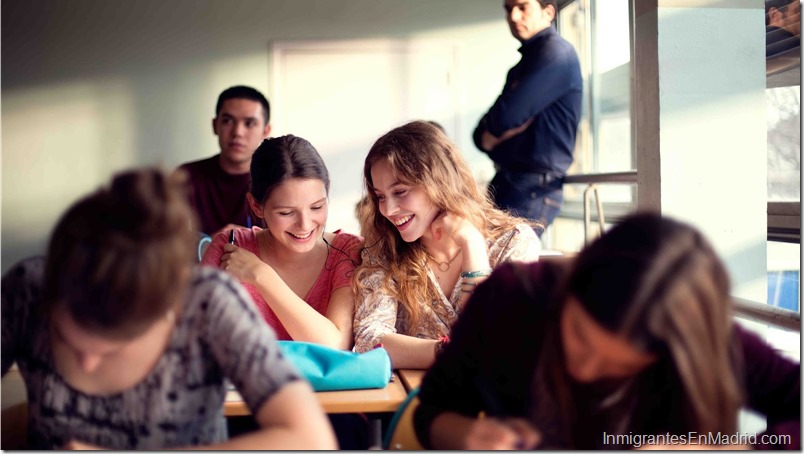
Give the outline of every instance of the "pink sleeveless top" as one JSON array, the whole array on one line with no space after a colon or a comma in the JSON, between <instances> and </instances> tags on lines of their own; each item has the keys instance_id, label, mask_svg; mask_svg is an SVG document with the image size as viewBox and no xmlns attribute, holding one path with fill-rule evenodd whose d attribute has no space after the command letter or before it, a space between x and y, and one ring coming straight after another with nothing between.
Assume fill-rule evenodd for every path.
<instances>
[{"instance_id":1,"label":"pink sleeveless top","mask_svg":"<svg viewBox=\"0 0 804 454\"><path fill-rule=\"evenodd\" d=\"M331 294L337 289L351 285L350 281L355 268L359 262L361 239L357 236L336 231L334 239L329 247L326 263L317 279L304 299L310 306L323 315L327 312ZM274 329L279 340L293 340L274 312L261 295L256 287L243 283L260 313L267 323ZM227 243L229 232L224 232L216 235L207 249L201 263L208 266L218 267L223 253L223 245ZM235 242L240 247L258 255L258 246L256 233L262 229L258 227L235 230Z\"/></svg>"}]
</instances>

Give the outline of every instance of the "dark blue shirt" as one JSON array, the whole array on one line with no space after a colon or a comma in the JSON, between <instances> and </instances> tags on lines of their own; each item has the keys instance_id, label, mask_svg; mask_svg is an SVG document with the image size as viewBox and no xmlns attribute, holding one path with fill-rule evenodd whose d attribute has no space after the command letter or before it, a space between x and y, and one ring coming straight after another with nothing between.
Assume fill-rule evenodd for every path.
<instances>
[{"instance_id":1,"label":"dark blue shirt","mask_svg":"<svg viewBox=\"0 0 804 454\"><path fill-rule=\"evenodd\" d=\"M800 36L794 34L786 29L774 26L766 26L766 58L772 57L792 49L796 49L800 47Z\"/></svg>"},{"instance_id":2,"label":"dark blue shirt","mask_svg":"<svg viewBox=\"0 0 804 454\"><path fill-rule=\"evenodd\" d=\"M478 125L473 136L476 147L489 154L492 160L503 168L531 171L550 171L565 174L572 162L577 130L581 115L583 83L577 54L571 44L557 34L551 26L525 42L519 50L522 55L521 60L509 70L503 91ZM522 133L501 143L490 152L482 149L480 138L485 129L497 138L506 131L524 124L530 118L534 119L532 124Z\"/></svg>"}]
</instances>

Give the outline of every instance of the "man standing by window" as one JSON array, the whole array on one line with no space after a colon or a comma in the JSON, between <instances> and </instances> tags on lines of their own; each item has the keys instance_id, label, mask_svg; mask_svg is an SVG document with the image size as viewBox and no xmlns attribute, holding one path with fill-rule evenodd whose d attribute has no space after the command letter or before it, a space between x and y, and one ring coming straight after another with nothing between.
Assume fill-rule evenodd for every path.
<instances>
[{"instance_id":1,"label":"man standing by window","mask_svg":"<svg viewBox=\"0 0 804 454\"><path fill-rule=\"evenodd\" d=\"M211 236L217 232L243 226L250 227L251 219L246 200L246 194L249 188L250 166L253 154L262 141L269 136L271 129L269 121L270 113L268 100L256 89L245 86L234 86L223 91L219 96L216 106L216 115L212 120L213 131L218 138L220 153L212 157L184 164L179 167L188 173L190 190L190 203L195 210L201 224L199 227L202 232Z\"/></svg>"},{"instance_id":2,"label":"man standing by window","mask_svg":"<svg viewBox=\"0 0 804 454\"><path fill-rule=\"evenodd\" d=\"M583 84L577 55L571 44L558 35L552 25L556 15L556 0L505 0L504 5L511 34L523 44L519 50L522 55L521 59L509 72L502 92L486 114L481 119L473 134L475 145L495 162L497 173L488 186L497 206L540 223L536 230L539 236L558 214L563 198L563 178L572 162L577 130L581 115Z\"/></svg>"}]
</instances>

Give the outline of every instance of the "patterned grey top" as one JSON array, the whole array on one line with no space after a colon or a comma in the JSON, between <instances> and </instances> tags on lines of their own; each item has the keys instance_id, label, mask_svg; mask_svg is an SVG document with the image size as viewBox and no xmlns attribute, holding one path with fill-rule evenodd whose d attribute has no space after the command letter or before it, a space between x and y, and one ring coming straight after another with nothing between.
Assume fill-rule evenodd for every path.
<instances>
[{"instance_id":1,"label":"patterned grey top","mask_svg":"<svg viewBox=\"0 0 804 454\"><path fill-rule=\"evenodd\" d=\"M71 439L119 450L157 449L204 444L225 441L228 437L223 410L228 378L234 384L253 414L283 386L300 378L297 372L282 356L273 332L257 313L241 285L223 272L209 267L194 269L189 288L166 351L150 374L134 387L110 396L89 395L72 388L55 369L47 320L41 313L44 257L24 260L8 271L2 280L2 374L16 361L26 384L29 404L28 444L31 449L59 448Z\"/></svg>"}]
</instances>

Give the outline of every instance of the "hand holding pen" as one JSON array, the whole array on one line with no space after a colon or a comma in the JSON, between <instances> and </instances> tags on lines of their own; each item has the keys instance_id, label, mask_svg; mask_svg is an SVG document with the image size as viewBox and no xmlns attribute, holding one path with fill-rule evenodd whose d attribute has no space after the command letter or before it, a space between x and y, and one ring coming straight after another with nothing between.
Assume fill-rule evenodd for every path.
<instances>
[{"instance_id":1,"label":"hand holding pen","mask_svg":"<svg viewBox=\"0 0 804 454\"><path fill-rule=\"evenodd\" d=\"M499 399L494 392L494 388L489 381L479 376L475 380L476 388L483 402L484 410L473 424L467 434L465 442L466 449L475 450L527 450L536 448L541 443L541 434L530 422L522 418L507 416L504 408Z\"/></svg>"},{"instance_id":2,"label":"hand holding pen","mask_svg":"<svg viewBox=\"0 0 804 454\"><path fill-rule=\"evenodd\" d=\"M508 418L502 419L494 417L481 417L474 422L467 432L464 444L466 450L528 450L536 448L540 444L541 435L529 422L522 418Z\"/></svg>"},{"instance_id":3,"label":"hand holding pen","mask_svg":"<svg viewBox=\"0 0 804 454\"><path fill-rule=\"evenodd\" d=\"M219 268L227 272L233 276L246 283L252 284L256 283L257 276L266 264L261 261L259 257L247 249L238 247L235 235L235 229L231 229L228 235L228 244L223 244L223 253L220 260Z\"/></svg>"},{"instance_id":4,"label":"hand holding pen","mask_svg":"<svg viewBox=\"0 0 804 454\"><path fill-rule=\"evenodd\" d=\"M62 450L106 450L107 448L100 447L95 445L93 445L75 440L70 440L62 446Z\"/></svg>"}]
</instances>

